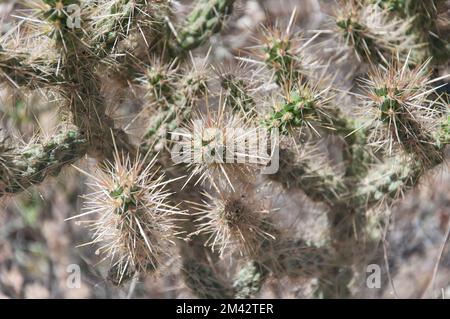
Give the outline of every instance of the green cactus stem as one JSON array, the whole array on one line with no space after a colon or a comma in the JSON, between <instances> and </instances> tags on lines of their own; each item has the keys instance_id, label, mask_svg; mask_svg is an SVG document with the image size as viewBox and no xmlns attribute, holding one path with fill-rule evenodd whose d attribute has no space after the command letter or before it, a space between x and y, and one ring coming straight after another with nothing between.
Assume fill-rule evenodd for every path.
<instances>
[{"instance_id":1,"label":"green cactus stem","mask_svg":"<svg viewBox=\"0 0 450 319\"><path fill-rule=\"evenodd\" d=\"M0 196L21 192L31 186L42 183L47 176L57 176L63 167L73 163L85 155L88 147L87 139L76 129L74 130L67 130L56 134L49 142L42 142L32 143L23 147L9 147L4 144L0 145Z\"/></svg>"},{"instance_id":2,"label":"green cactus stem","mask_svg":"<svg viewBox=\"0 0 450 319\"><path fill-rule=\"evenodd\" d=\"M197 0L194 8L186 18L184 22L177 32L177 47L179 51L187 51L192 50L203 44L214 34L219 32L223 26L224 20L227 15L231 14L234 2L234 0Z\"/></svg>"}]
</instances>

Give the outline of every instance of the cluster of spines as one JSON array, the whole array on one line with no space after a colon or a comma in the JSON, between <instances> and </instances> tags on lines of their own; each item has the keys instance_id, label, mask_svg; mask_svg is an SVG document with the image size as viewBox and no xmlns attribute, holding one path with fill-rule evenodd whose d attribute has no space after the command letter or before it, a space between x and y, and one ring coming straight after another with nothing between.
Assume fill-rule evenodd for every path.
<instances>
[{"instance_id":1,"label":"cluster of spines","mask_svg":"<svg viewBox=\"0 0 450 319\"><path fill-rule=\"evenodd\" d=\"M374 64L383 63L389 60L393 54L398 54L404 59L411 48L419 45L414 41L412 36L408 32L411 21L407 19L401 19L391 16L388 11L373 4L358 0L347 1L338 11L335 18L336 34L344 45L350 47L361 61Z\"/></svg>"},{"instance_id":2,"label":"cluster of spines","mask_svg":"<svg viewBox=\"0 0 450 319\"><path fill-rule=\"evenodd\" d=\"M178 232L176 222L182 212L169 202L170 193L166 187L170 181L165 181L163 176L155 166L155 158L149 160L145 157L138 157L132 161L128 155L119 154L116 149L113 163L106 161L95 176L85 173L94 180L89 184L93 191L85 196L85 205L83 214L71 218L94 215L94 219L83 221L93 230L94 238L92 242L100 245L98 252L105 256L104 259L109 259L116 270L117 282L119 283L126 279L129 273L145 274L154 272L158 270L175 239Z\"/></svg>"},{"instance_id":3,"label":"cluster of spines","mask_svg":"<svg viewBox=\"0 0 450 319\"><path fill-rule=\"evenodd\" d=\"M406 189L415 185L422 172L424 161L412 161L413 168L401 170L373 166L375 174L367 173L369 164L361 150L366 140L366 127L358 131L355 123L347 118L336 108L328 106L332 100L327 93L328 89L319 90L312 80L304 75L301 69L298 49L288 28L287 34L276 32L266 38L264 63L274 74L274 82L284 91L282 102L275 105L263 123L269 128L280 128L285 136L294 137L295 132L308 127L321 134L334 134L343 137L346 147L344 158L351 167L346 170L343 179L330 168L310 164L319 158L315 154L310 162L306 160L288 162L285 176L279 178L282 183L294 177L295 186L300 187L315 200L324 201L349 214L360 213L361 206L371 206L385 197L396 199L398 192L395 187ZM85 47L82 33L68 27L66 14L60 9L77 1L48 1L51 7L42 16L55 27L52 33L63 55L63 80L70 85L63 92L70 100L73 116L82 133L75 131L56 139L54 143L36 143L26 148L22 155L1 144L0 170L6 178L0 184L7 192L16 192L29 186L41 182L45 176L56 174L62 166L75 161L87 152L92 154L93 139L108 141L106 149L96 150L110 158L114 140L133 157L138 151L129 149L125 132L114 128L113 120L105 116L104 101L90 96L101 96L98 79L88 71L98 60L98 56L89 54L90 47ZM315 276L332 277L339 267L331 266L324 270L318 265L340 261L342 256L325 260L322 256L334 253L294 240L275 239L269 234L279 235L264 222L258 223L260 215L249 214L249 219L239 219L241 214L247 214L249 210L233 201L233 194L229 194L220 202L212 197L200 213L208 220L198 232L217 235L218 222L230 230L234 223L261 230L259 239L244 241L251 245L240 251L247 257L255 257L238 275L233 288L238 296L249 296L257 292L267 275L268 268L274 273L301 274L304 267ZM148 86L149 98L160 114L150 120L153 124L144 139L150 140L161 127L167 133L189 122L193 102L206 91L206 81L202 78L183 75L184 71L171 73L173 65L159 67L154 64L149 66L143 78ZM433 145L432 134L421 135L423 126L416 129L416 118L411 110L402 110L405 94L416 93L417 99L408 106L429 106L429 101L420 99L434 93L433 88L425 88L429 83L419 82L416 87L399 88L388 86L376 87L372 93L381 102L377 104L379 121L385 124L392 120L392 113L403 115L396 118L396 126L407 130L396 132L397 141L403 142L407 153L418 154L417 146L431 145L432 150L439 153L448 141L448 124L442 126L437 138L437 145ZM204 43L211 34L218 32L226 15L230 13L233 1L219 0L200 0L179 30L175 30L176 52L191 50ZM361 16L355 15L336 22L347 40L353 37L352 45L359 55L370 56L368 62L374 62L373 58L390 51L399 43L387 43L369 34L370 30L358 20ZM246 116L253 111L255 103L244 81L231 77L224 77L223 88L228 91L227 99L232 113ZM227 288L214 279L210 268L191 261L184 266L192 280L190 286L217 287L214 291L203 296L230 296ZM120 212L128 212L137 207L138 195L145 198L136 188L144 186L132 180L133 186L126 191L122 186L108 191L108 199L120 204ZM133 15L117 15L111 30L101 34L100 39L108 46L125 37L127 28ZM19 58L6 59L2 71L19 70L14 75L22 84L28 71ZM260 259L261 255L253 253L270 244L290 256L277 254L270 258L278 260L279 267L267 267L271 261ZM135 254L130 260L136 271L145 272L148 268L143 264L154 263L153 257L141 264ZM26 176L20 179L8 168L15 167L10 163L20 163L19 173L31 168L33 178ZM346 226L343 231L338 229L332 230L336 234L334 241L353 236ZM356 195L346 203L348 193L355 194L354 182L365 176ZM299 156L285 148L282 152L282 161ZM130 7L129 1L119 1L112 11ZM138 252L147 253L145 235L138 238L142 245ZM128 275L128 269L119 263L114 268L122 275ZM307 247L312 257L307 259L298 246ZM381 68L380 76L389 82L389 72ZM436 156L431 163L436 166L441 160L441 156ZM105 170L112 176L119 174L118 170ZM34 177L33 168L37 164L39 174ZM114 158L115 164L120 165L125 160ZM338 226L334 217L331 221L331 228ZM79 63L85 63L81 72L72 72L80 68ZM92 125L96 114L102 120ZM411 72L406 65L400 72ZM126 161L124 172L131 170ZM115 209L113 215L124 215ZM428 148L418 153L429 154ZM102 132L95 132L97 123ZM141 230L134 228L134 232L143 234ZM377 172L386 178L377 178ZM253 206L250 213L257 213ZM349 284L343 279L342 286ZM223 252L228 247L221 245ZM239 208L226 210L231 206ZM346 217L337 212L336 216ZM389 10L401 10L396 7Z\"/></svg>"},{"instance_id":4,"label":"cluster of spines","mask_svg":"<svg viewBox=\"0 0 450 319\"><path fill-rule=\"evenodd\" d=\"M118 148L133 157L140 151L134 148L123 130L115 128L113 119L106 115L106 103L102 97L100 80L96 74L100 68L108 68L120 62L115 55L107 56L126 36L132 21L150 2L138 3L136 7L133 1L116 1L110 9L110 15L102 13L104 20L91 23L88 15L98 13L98 7L82 7L80 24L72 27L68 7L72 5L82 6L79 1L52 1L48 0L34 11L36 17L33 21L41 20L42 25L48 26L45 35L54 39L54 47L60 56L54 65L54 69L45 74L38 64L28 66L26 59L18 55L8 56L3 48L1 54L2 72L13 85L43 88L50 81L58 88L57 92L65 99L67 108L72 114L67 116L80 128L55 136L51 142L34 142L22 148L8 147L2 142L1 155L1 195L18 192L43 181L46 176L57 175L61 168L74 162L87 153L100 159L113 158L114 148ZM177 76L180 84L184 89L176 94L175 98L165 105L166 107L176 100L178 105L163 119L164 125L171 122L170 130L178 127L180 113L188 119L193 101L206 85L198 71ZM225 2L226 8L222 7L222 2L210 1L211 7L209 11L200 11L200 16L205 14L210 21L190 36L201 39L193 41L200 45L213 33L218 32L226 14L231 10L231 1ZM120 258L124 253L118 245L109 246L119 254L119 263L111 268L114 273L119 272L121 278L129 273L128 268L144 273L145 263L157 263L153 260L140 264L138 256L150 251L147 242L134 250L128 249L136 253L128 259ZM103 215L105 223L94 223L100 240L103 233L109 226L107 216ZM163 78L147 73L150 85L157 85ZM122 197L113 192L107 197L115 202ZM195 22L188 19L183 28L193 30L189 25ZM126 201L127 211L137 203ZM119 158L114 158L115 163L121 162ZM150 3L158 7L160 2ZM137 229L133 229L137 234L142 233ZM166 40L170 41L169 33ZM138 242L143 243L143 237ZM129 262L131 267L125 267ZM116 226L126 225L121 223Z\"/></svg>"},{"instance_id":5,"label":"cluster of spines","mask_svg":"<svg viewBox=\"0 0 450 319\"><path fill-rule=\"evenodd\" d=\"M432 96L436 89L431 85L427 63L410 68L407 61L403 64L395 61L387 70L374 69L367 80L362 80L366 87L363 99L365 111L373 114L373 134L375 139L382 139L381 145L387 146L387 153L392 154L395 144L400 144L407 153L416 154L426 167L429 163L440 162L439 150L436 144L433 132L438 129L436 123L440 122L442 112L446 112L444 103L437 97ZM380 134L379 130L384 130Z\"/></svg>"},{"instance_id":6,"label":"cluster of spines","mask_svg":"<svg viewBox=\"0 0 450 319\"><path fill-rule=\"evenodd\" d=\"M408 32L414 36L417 42L422 44L418 49L417 55L419 59L423 60L431 56L433 57L433 64L444 63L450 58L450 49L448 31L448 16L446 16L449 7L445 0L414 1L402 0L372 0L381 7L385 8L397 16L403 19L411 19L410 26Z\"/></svg>"},{"instance_id":7,"label":"cluster of spines","mask_svg":"<svg viewBox=\"0 0 450 319\"><path fill-rule=\"evenodd\" d=\"M259 254L260 246L263 241L276 239L270 233L271 224L267 216L269 212L252 200L250 196L246 196L245 192L239 193L235 191L226 193L224 190L217 199L206 193L207 201L203 204L197 206L199 217L195 220L198 224L198 229L195 233L204 233L208 238L204 245L210 246L213 251L217 251L222 256L230 252L236 251L246 257Z\"/></svg>"},{"instance_id":8,"label":"cluster of spines","mask_svg":"<svg viewBox=\"0 0 450 319\"><path fill-rule=\"evenodd\" d=\"M267 116L265 120L265 125L270 128L275 128L279 129L281 133L285 134L291 131L302 128L307 128L315 130L314 126L328 127L332 127L332 120L331 116L327 114L327 105L330 101L330 97L325 95L327 90L321 90L317 87L313 87L307 83L299 83L287 92L285 100L280 103L276 103L273 108Z\"/></svg>"}]
</instances>

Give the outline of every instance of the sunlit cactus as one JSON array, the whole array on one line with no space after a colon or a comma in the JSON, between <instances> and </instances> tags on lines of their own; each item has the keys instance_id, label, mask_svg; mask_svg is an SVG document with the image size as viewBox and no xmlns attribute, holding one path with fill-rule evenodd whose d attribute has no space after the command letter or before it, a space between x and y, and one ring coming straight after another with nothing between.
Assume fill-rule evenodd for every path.
<instances>
[{"instance_id":1,"label":"sunlit cactus","mask_svg":"<svg viewBox=\"0 0 450 319\"><path fill-rule=\"evenodd\" d=\"M206 199L204 204L200 204L195 206L199 216L196 220L198 224L198 233L204 233L208 238L205 244L222 256L227 252L235 250L241 254L250 256L258 253L261 243L267 240L276 239L270 233L271 224L267 217L270 211L265 209L260 203L252 202L252 198L248 198L245 194L245 188L231 192L221 192L216 199L208 194L205 195Z\"/></svg>"},{"instance_id":2,"label":"sunlit cactus","mask_svg":"<svg viewBox=\"0 0 450 319\"><path fill-rule=\"evenodd\" d=\"M404 58L410 49L417 45L408 31L411 21L405 18L405 20L390 16L388 11L375 5L368 4L361 1L354 0L346 2L336 15L335 20L337 32L342 39L341 43L353 49L358 58L368 62L377 63L390 58L394 52L400 55Z\"/></svg>"},{"instance_id":3,"label":"sunlit cactus","mask_svg":"<svg viewBox=\"0 0 450 319\"><path fill-rule=\"evenodd\" d=\"M70 172L83 181L80 211L71 210L70 227L86 226L91 236L73 245L94 247L99 268L102 276L118 286L135 285L137 279L169 277L189 295L201 298L260 298L266 284L309 282L313 296L327 298L357 298L358 284L365 273L364 267L378 251L395 204L421 181L423 176L446 161L446 147L450 142L450 122L448 85L450 10L446 1L352 0L326 5L332 15L323 16L315 28L301 27L299 7L282 19L249 26L250 22L240 17L246 9L233 0L195 0L191 5L165 0L33 0L16 7L10 28L0 37L0 79L9 100L22 99L33 112L19 112L19 106L12 106L21 119L26 117L39 128L38 133L26 131L0 107L0 197L7 199L23 192L25 197L42 183L52 186L62 170ZM42 129L39 116L45 107L52 110L58 126ZM310 206L323 212L324 219L314 218L308 225L304 220ZM252 0L248 7L264 5Z\"/></svg>"},{"instance_id":4,"label":"sunlit cactus","mask_svg":"<svg viewBox=\"0 0 450 319\"><path fill-rule=\"evenodd\" d=\"M121 282L125 276L131 272L144 274L158 270L163 258L169 254L170 248L174 243L177 233L175 222L181 213L178 209L169 203L170 194L166 186L171 181L164 181L164 177L154 168L155 158L147 162L145 156L142 160L139 156L132 162L129 156L114 154L114 164L107 161L96 176L86 173L93 179L89 184L92 192L85 195L85 203L82 214L74 217L88 216L95 219L84 220L83 222L94 231L94 239L89 243L94 244L98 243L101 247L96 251L110 261L117 272L117 282Z\"/></svg>"}]
</instances>

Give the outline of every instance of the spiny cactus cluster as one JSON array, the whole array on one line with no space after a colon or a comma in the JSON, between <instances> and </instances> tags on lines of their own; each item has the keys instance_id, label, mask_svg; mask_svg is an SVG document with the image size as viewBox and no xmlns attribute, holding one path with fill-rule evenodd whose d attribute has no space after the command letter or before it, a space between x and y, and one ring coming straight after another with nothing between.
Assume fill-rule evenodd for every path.
<instances>
[{"instance_id":1,"label":"spiny cactus cluster","mask_svg":"<svg viewBox=\"0 0 450 319\"><path fill-rule=\"evenodd\" d=\"M318 297L350 297L361 268L375 253L390 217L390 208L401 196L419 183L421 175L444 162L444 148L450 141L449 97L439 89L448 77L438 73L450 61L449 2L444 0L413 1L403 0L356 0L342 1L323 29L301 33L296 25L296 11L284 21L255 30L254 45L234 52L237 68L222 66L209 48L215 40L231 28L236 5L235 0L196 0L181 19L175 2L161 0L35 0L26 2L17 9L13 27L2 35L0 45L0 79L10 88L24 93L37 91L46 99L56 101L61 124L53 136L23 142L4 131L0 144L0 196L12 196L57 175L65 167L88 175L90 192L83 196L84 208L72 215L90 228L98 253L110 266L109 277L114 284L123 285L132 277L158 276L169 261L179 261L186 286L200 298L247 298L256 296L267 280L316 278L315 292ZM311 201L322 204L327 211L326 234L319 240L309 240L301 233L283 225L279 194L302 190ZM111 108L112 103L124 113L132 113L129 100L138 101L138 123L144 123L139 136L129 133L135 122L123 123ZM267 145L265 155L252 162L249 155L276 130L280 138ZM97 160L96 168L85 171L78 162L87 157ZM171 155L174 148L191 150L174 163ZM339 144L338 160L331 158L330 140ZM263 168L279 160L276 172L265 174ZM115 100L108 99L108 82L114 82ZM229 156L230 142L244 147ZM345 60L353 62L353 72L341 67ZM230 264L231 268L224 272L217 270ZM232 134L241 128L245 133Z\"/></svg>"}]
</instances>

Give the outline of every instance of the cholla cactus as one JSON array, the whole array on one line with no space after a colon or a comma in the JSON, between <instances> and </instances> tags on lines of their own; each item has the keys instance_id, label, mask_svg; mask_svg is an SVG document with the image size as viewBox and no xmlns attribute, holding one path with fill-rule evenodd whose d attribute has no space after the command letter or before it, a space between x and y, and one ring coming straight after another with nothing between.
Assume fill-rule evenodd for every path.
<instances>
[{"instance_id":1,"label":"cholla cactus","mask_svg":"<svg viewBox=\"0 0 450 319\"><path fill-rule=\"evenodd\" d=\"M222 192L217 198L205 193L206 200L196 208L200 217L196 220L199 224L197 233L204 233L208 238L205 244L214 250L218 251L221 256L230 249L238 252L243 255L248 255L257 254L260 244L267 240L275 239L270 233L271 226L267 216L270 211L265 209L264 206L254 200L248 193L247 189L240 189L227 193Z\"/></svg>"},{"instance_id":2,"label":"cholla cactus","mask_svg":"<svg viewBox=\"0 0 450 319\"><path fill-rule=\"evenodd\" d=\"M94 180L88 185L93 189L85 197L85 212L75 218L88 215L97 215L95 219L83 222L94 231L94 239L91 243L99 243L100 247L97 252L112 260L113 266L117 271L117 282L121 282L125 276L134 271L143 274L157 270L162 262L163 257L169 255L170 245L173 245L177 234L175 222L181 212L167 202L170 195L166 188L166 184L171 181L163 181L164 177L154 167L155 159L148 160L139 156L132 162L128 155L120 155L116 152L114 156L114 164L107 161L96 176L86 173Z\"/></svg>"},{"instance_id":3,"label":"cholla cactus","mask_svg":"<svg viewBox=\"0 0 450 319\"><path fill-rule=\"evenodd\" d=\"M332 116L327 113L327 105L332 97L328 96L329 88L319 89L317 86L313 87L308 83L303 84L299 82L292 89L287 88L285 93L286 99L280 103L274 103L272 112L266 116L266 125L270 128L278 128L284 134L303 128L314 129L315 125L318 124L324 127L331 127Z\"/></svg>"},{"instance_id":4,"label":"cholla cactus","mask_svg":"<svg viewBox=\"0 0 450 319\"><path fill-rule=\"evenodd\" d=\"M180 149L179 162L188 164L191 172L187 182L198 175L196 183L208 181L216 190L227 188L234 190L233 182L249 180L254 175L257 168L265 165L270 160L269 156L259 155L260 145L267 134L261 134L258 126L254 126L246 119L235 114L224 112L224 107L220 106L218 111L208 110L206 116L201 115L197 120L194 116L190 126L181 129L173 134L181 138L175 144Z\"/></svg>"},{"instance_id":5,"label":"cholla cactus","mask_svg":"<svg viewBox=\"0 0 450 319\"><path fill-rule=\"evenodd\" d=\"M427 73L427 63L417 66L413 69L408 68L407 61L403 65L395 61L385 70L373 70L368 79L363 81L366 92L363 98L365 102L364 109L373 113L372 124L374 128L370 131L376 138L382 139L376 143L387 146L390 154L396 143L401 144L407 152L417 155L423 162L434 161L433 157L440 156L434 145L433 132L439 124L439 114L445 111L446 105L437 98L433 100L429 94L435 89L430 85L429 70ZM378 130L385 130L383 133Z\"/></svg>"},{"instance_id":6,"label":"cholla cactus","mask_svg":"<svg viewBox=\"0 0 450 319\"><path fill-rule=\"evenodd\" d=\"M393 13L394 16L398 16L405 19L412 19L409 28L409 32L415 37L417 41L423 44L417 54L421 59L426 59L431 55L434 59L434 63L444 63L449 57L450 51L448 31L449 24L448 11L450 8L448 2L444 0L418 1L394 0L376 0L375 3Z\"/></svg>"},{"instance_id":7,"label":"cholla cactus","mask_svg":"<svg viewBox=\"0 0 450 319\"><path fill-rule=\"evenodd\" d=\"M359 59L362 59L368 62L377 63L384 59L389 58L394 52L401 56L405 57L409 50L415 47L413 37L407 33L411 23L407 18L405 20L390 16L388 11L376 5L365 4L358 1L347 1L343 7L337 12L335 20L337 32L339 37L344 40L343 45L348 46L353 49Z\"/></svg>"},{"instance_id":8,"label":"cholla cactus","mask_svg":"<svg viewBox=\"0 0 450 319\"><path fill-rule=\"evenodd\" d=\"M167 263L182 265L179 277L191 293L203 298L247 298L257 296L267 279L315 281L314 295L325 297L350 297L358 288L357 283L365 262L373 255L383 234L379 230L389 222L391 206L418 183L422 175L444 162L446 145L450 143L449 98L438 90L448 77L439 70L450 62L448 38L440 25L449 18L444 1L344 1L336 7L336 15L315 30L300 30L295 11L283 21L268 24L250 43L232 45L224 34L234 31L234 0L198 0L185 10L177 10L173 1L157 0L34 0L17 8L12 29L1 35L0 46L0 79L9 89L23 93L38 92L42 99L58 104L59 130L48 138L34 138L25 143L3 128L0 143L0 196L11 196L58 175L63 168L80 170L90 180L82 211L71 216L93 232L93 239L87 243L95 246L102 259L110 261L108 278L120 286L135 276L159 276ZM310 231L310 225L290 221L295 209L284 208L302 192L306 203L317 203L327 219L314 221L321 231ZM342 69L341 51L359 67L357 75ZM86 157L96 161L95 169L80 168ZM352 81L351 89L339 82L341 72ZM225 62L235 67L222 67L224 57L233 54L237 59ZM328 45L335 54L320 54Z\"/></svg>"}]
</instances>

